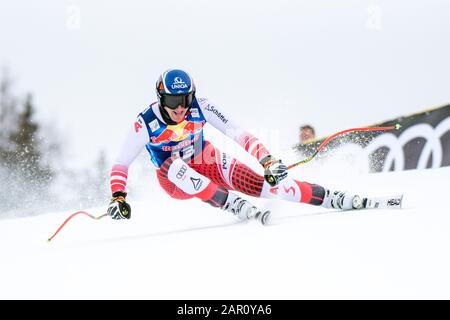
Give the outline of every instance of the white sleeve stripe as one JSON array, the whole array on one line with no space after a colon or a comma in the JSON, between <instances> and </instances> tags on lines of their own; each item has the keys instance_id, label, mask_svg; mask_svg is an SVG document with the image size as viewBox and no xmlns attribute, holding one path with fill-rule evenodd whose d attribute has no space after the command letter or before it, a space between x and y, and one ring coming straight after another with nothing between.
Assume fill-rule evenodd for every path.
<instances>
[{"instance_id":1,"label":"white sleeve stripe","mask_svg":"<svg viewBox=\"0 0 450 320\"><path fill-rule=\"evenodd\" d=\"M110 177L110 181L115 180L120 180L125 182L125 183L127 182L127 178L125 178L121 176L114 175Z\"/></svg>"},{"instance_id":2,"label":"white sleeve stripe","mask_svg":"<svg viewBox=\"0 0 450 320\"><path fill-rule=\"evenodd\" d=\"M118 174L116 175L127 176L127 172L126 171L112 170L111 173L111 175Z\"/></svg>"},{"instance_id":3,"label":"white sleeve stripe","mask_svg":"<svg viewBox=\"0 0 450 320\"><path fill-rule=\"evenodd\" d=\"M252 154L254 156L258 155L261 150L265 149L264 145L263 147L262 145L260 148L250 154Z\"/></svg>"},{"instance_id":4,"label":"white sleeve stripe","mask_svg":"<svg viewBox=\"0 0 450 320\"><path fill-rule=\"evenodd\" d=\"M245 150L249 150L250 146L254 144L256 142L257 144L258 140L255 136L251 135L252 136L247 136L244 138L248 138L243 145L243 147Z\"/></svg>"},{"instance_id":5,"label":"white sleeve stripe","mask_svg":"<svg viewBox=\"0 0 450 320\"><path fill-rule=\"evenodd\" d=\"M253 154L254 150L252 149L255 149L259 146L257 145L262 145L257 138L253 143L249 146L248 151L250 154Z\"/></svg>"}]
</instances>

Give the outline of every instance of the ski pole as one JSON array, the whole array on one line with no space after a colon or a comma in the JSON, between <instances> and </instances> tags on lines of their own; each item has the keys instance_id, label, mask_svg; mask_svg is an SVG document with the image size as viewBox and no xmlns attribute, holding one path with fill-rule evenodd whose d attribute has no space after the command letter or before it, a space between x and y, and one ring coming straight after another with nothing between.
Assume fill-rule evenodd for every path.
<instances>
[{"instance_id":1,"label":"ski pole","mask_svg":"<svg viewBox=\"0 0 450 320\"><path fill-rule=\"evenodd\" d=\"M91 218L97 220L98 220L108 215L108 213L103 214L98 216L97 217L87 212L83 211L79 211L72 214L67 218L50 238L48 238L47 242L50 242L59 232L71 219L77 215L82 214L86 215Z\"/></svg>"},{"instance_id":2,"label":"ski pole","mask_svg":"<svg viewBox=\"0 0 450 320\"><path fill-rule=\"evenodd\" d=\"M401 126L400 124L396 124L392 126L380 127L371 127L357 128L347 129L336 133L330 136L322 142L314 153L314 154L296 163L292 164L288 166L288 169L310 162L329 142L338 136L349 132L366 131L384 131L395 130L393 129L399 130Z\"/></svg>"}]
</instances>

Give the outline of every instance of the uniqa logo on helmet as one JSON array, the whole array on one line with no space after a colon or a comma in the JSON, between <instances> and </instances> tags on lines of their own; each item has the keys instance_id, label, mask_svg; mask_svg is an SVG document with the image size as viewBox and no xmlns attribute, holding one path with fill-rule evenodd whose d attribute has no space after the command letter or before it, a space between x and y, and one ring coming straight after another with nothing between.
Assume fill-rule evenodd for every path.
<instances>
[{"instance_id":1,"label":"uniqa logo on helmet","mask_svg":"<svg viewBox=\"0 0 450 320\"><path fill-rule=\"evenodd\" d=\"M183 80L181 77L175 77L173 82L171 86L171 89L175 90L180 89L184 89L188 88L188 86Z\"/></svg>"},{"instance_id":2,"label":"uniqa logo on helmet","mask_svg":"<svg viewBox=\"0 0 450 320\"><path fill-rule=\"evenodd\" d=\"M181 70L169 70L163 77L163 81L169 90L168 94L185 94L189 93L192 89L192 82L190 76L185 72Z\"/></svg>"}]
</instances>

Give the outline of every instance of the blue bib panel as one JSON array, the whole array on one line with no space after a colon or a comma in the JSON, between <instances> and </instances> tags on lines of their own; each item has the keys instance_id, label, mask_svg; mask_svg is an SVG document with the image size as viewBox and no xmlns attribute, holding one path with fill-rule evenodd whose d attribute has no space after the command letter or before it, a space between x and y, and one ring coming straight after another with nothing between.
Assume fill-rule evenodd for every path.
<instances>
[{"instance_id":1,"label":"blue bib panel","mask_svg":"<svg viewBox=\"0 0 450 320\"><path fill-rule=\"evenodd\" d=\"M174 125L168 125L160 120L154 113L152 108L156 103L152 104L140 114L144 121L151 141L145 146L151 156L151 160L158 169L164 161L171 156L178 157L186 161L193 159L193 157L202 152L205 145L203 137L203 127L206 122L205 118L200 108L196 99L194 99L192 106L187 116L181 123Z\"/></svg>"}]
</instances>

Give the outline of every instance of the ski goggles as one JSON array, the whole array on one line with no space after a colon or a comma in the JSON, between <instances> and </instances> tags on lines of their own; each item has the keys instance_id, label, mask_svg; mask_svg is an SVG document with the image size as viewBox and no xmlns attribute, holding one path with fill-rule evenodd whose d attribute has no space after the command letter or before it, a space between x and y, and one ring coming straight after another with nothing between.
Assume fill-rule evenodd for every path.
<instances>
[{"instance_id":1,"label":"ski goggles","mask_svg":"<svg viewBox=\"0 0 450 320\"><path fill-rule=\"evenodd\" d=\"M169 108L173 110L177 108L177 107L181 105L182 107L186 109L190 107L193 101L194 97L194 92L189 93L181 95L162 95L160 99L161 105Z\"/></svg>"}]
</instances>

